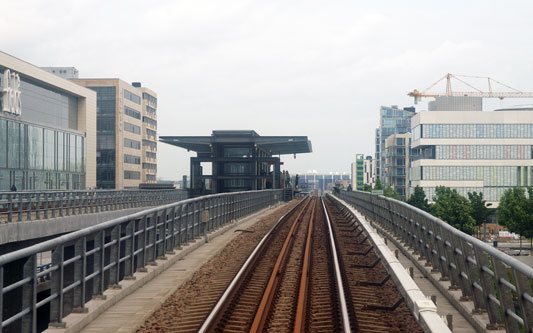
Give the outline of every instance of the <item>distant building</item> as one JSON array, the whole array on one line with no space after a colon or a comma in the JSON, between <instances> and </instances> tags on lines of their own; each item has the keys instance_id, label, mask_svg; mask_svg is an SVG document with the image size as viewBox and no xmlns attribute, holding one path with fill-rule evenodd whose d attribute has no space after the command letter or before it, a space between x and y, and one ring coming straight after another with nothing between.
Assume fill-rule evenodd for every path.
<instances>
[{"instance_id":1,"label":"distant building","mask_svg":"<svg viewBox=\"0 0 533 333\"><path fill-rule=\"evenodd\" d=\"M518 108L516 109L504 109L490 112L466 111L459 113L455 111L421 112L412 118L412 147L419 150L419 155L413 158L411 166L411 187L421 186L430 200L435 196L435 188L441 185L457 189L460 195L467 196L467 192L482 192L486 201L498 203L504 191L512 187L533 185L533 108Z\"/></svg>"},{"instance_id":2,"label":"distant building","mask_svg":"<svg viewBox=\"0 0 533 333\"><path fill-rule=\"evenodd\" d=\"M0 51L0 86L3 90L0 96L0 191L10 190L13 185L19 190L49 190L93 188L96 184L96 94L90 90L51 74L33 65Z\"/></svg>"},{"instance_id":3,"label":"distant building","mask_svg":"<svg viewBox=\"0 0 533 333\"><path fill-rule=\"evenodd\" d=\"M364 161L364 170L363 183L372 187L373 187L375 183L376 165L376 160L370 156L366 156L365 160Z\"/></svg>"},{"instance_id":4,"label":"distant building","mask_svg":"<svg viewBox=\"0 0 533 333\"><path fill-rule=\"evenodd\" d=\"M356 154L356 162L351 163L351 182L353 190L362 190L365 185L374 186L375 160L370 156L366 156L366 157L362 154Z\"/></svg>"},{"instance_id":5,"label":"distant building","mask_svg":"<svg viewBox=\"0 0 533 333\"><path fill-rule=\"evenodd\" d=\"M428 104L428 110L431 111L482 111L482 97L453 96L443 96L441 97L436 97L434 101L430 101Z\"/></svg>"},{"instance_id":6,"label":"distant building","mask_svg":"<svg viewBox=\"0 0 533 333\"><path fill-rule=\"evenodd\" d=\"M415 107L408 107L401 109L394 105L390 107L381 106L380 111L380 126L376 131L376 151L375 155L376 159L376 178L380 178L382 182L386 182L385 175L385 155L384 157L386 139L393 134L402 134L410 132L411 128L411 118L415 113Z\"/></svg>"},{"instance_id":7,"label":"distant building","mask_svg":"<svg viewBox=\"0 0 533 333\"><path fill-rule=\"evenodd\" d=\"M156 183L157 165L157 98L157 94L151 90L145 87L142 87L140 82L134 82L132 85L142 91L142 170L141 179L142 183Z\"/></svg>"},{"instance_id":8,"label":"distant building","mask_svg":"<svg viewBox=\"0 0 533 333\"><path fill-rule=\"evenodd\" d=\"M154 158L146 153L152 151L155 155L157 133L153 133L156 124L154 119L155 111L153 117L145 106L156 105L157 101L154 93L148 89L134 86L118 78L86 79L82 78L70 80L97 92L97 104L98 108L97 123L97 186L101 189L113 189L136 188L145 180L153 184L156 168L150 168L147 173L143 163L154 164ZM143 149L143 145L148 145L150 149ZM150 98L146 94L150 95L155 101L150 102Z\"/></svg>"},{"instance_id":9,"label":"distant building","mask_svg":"<svg viewBox=\"0 0 533 333\"><path fill-rule=\"evenodd\" d=\"M351 175L346 173L333 172L328 174L312 173L307 173L299 174L299 183L302 190L306 192L310 192L314 190L318 190L324 192L332 189L337 182L346 185L351 182Z\"/></svg>"},{"instance_id":10,"label":"distant building","mask_svg":"<svg viewBox=\"0 0 533 333\"><path fill-rule=\"evenodd\" d=\"M42 69L57 76L61 77L65 79L77 79L79 76L79 71L74 67L41 67L41 69Z\"/></svg>"},{"instance_id":11,"label":"distant building","mask_svg":"<svg viewBox=\"0 0 533 333\"><path fill-rule=\"evenodd\" d=\"M191 189L194 195L200 195L210 193L217 193L281 188L281 181L280 158L273 155L295 154L312 152L311 143L306 136L261 136L252 130L214 130L210 136L160 136L159 141L189 150L197 152L197 157L191 157L190 173L191 181ZM204 169L205 164L210 164L211 173Z\"/></svg>"},{"instance_id":12,"label":"distant building","mask_svg":"<svg viewBox=\"0 0 533 333\"><path fill-rule=\"evenodd\" d=\"M388 137L386 141L385 156L386 156L385 173L386 184L389 185L398 192L402 200L407 200L409 195L408 191L409 185L410 137L410 133L406 133L404 134L394 134Z\"/></svg>"},{"instance_id":13,"label":"distant building","mask_svg":"<svg viewBox=\"0 0 533 333\"><path fill-rule=\"evenodd\" d=\"M355 190L361 190L363 189L364 181L364 155L362 154L357 154L356 157L356 162L352 164L352 175L351 179L352 187Z\"/></svg>"}]
</instances>

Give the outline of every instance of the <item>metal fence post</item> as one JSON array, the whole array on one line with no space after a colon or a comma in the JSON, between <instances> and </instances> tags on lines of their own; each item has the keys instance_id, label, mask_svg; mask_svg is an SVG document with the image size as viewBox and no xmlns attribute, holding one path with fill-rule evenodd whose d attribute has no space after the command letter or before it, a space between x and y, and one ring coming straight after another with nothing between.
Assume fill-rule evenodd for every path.
<instances>
[{"instance_id":1,"label":"metal fence post","mask_svg":"<svg viewBox=\"0 0 533 333\"><path fill-rule=\"evenodd\" d=\"M63 289L64 269L63 265L64 259L64 246L65 245L61 244L53 250L52 255L52 267L57 267L57 269L52 273L51 278L51 295L57 295L57 297L52 300L50 304L50 325L54 327L65 327L65 325L62 321L63 317Z\"/></svg>"},{"instance_id":2,"label":"metal fence post","mask_svg":"<svg viewBox=\"0 0 533 333\"><path fill-rule=\"evenodd\" d=\"M76 241L74 248L75 248L75 257L79 256L81 257L74 262L74 282L80 282L78 286L74 288L73 303L73 312L82 313L88 312L88 309L84 307L85 303L86 293L86 284L85 280L86 272L86 263L87 265L86 256L86 238L82 237Z\"/></svg>"},{"instance_id":3,"label":"metal fence post","mask_svg":"<svg viewBox=\"0 0 533 333\"><path fill-rule=\"evenodd\" d=\"M37 316L36 302L37 300L37 286L36 269L37 263L36 258L36 254L31 254L26 260L23 267L23 278L31 278L30 282L26 283L22 286L22 310L29 309L28 313L22 317L21 330L23 332L36 332Z\"/></svg>"},{"instance_id":4,"label":"metal fence post","mask_svg":"<svg viewBox=\"0 0 533 333\"><path fill-rule=\"evenodd\" d=\"M120 245L121 227L120 223L111 229L111 242L115 244L110 245L110 257L109 280L109 284L110 288L115 289L120 289L119 280L120 266L119 262L120 256Z\"/></svg>"}]
</instances>

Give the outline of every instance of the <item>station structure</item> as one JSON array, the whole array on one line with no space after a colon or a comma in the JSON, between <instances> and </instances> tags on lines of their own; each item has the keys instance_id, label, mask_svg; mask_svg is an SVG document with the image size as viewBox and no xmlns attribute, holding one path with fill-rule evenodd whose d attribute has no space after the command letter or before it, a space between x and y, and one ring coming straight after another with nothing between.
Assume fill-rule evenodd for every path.
<instances>
[{"instance_id":1,"label":"station structure","mask_svg":"<svg viewBox=\"0 0 533 333\"><path fill-rule=\"evenodd\" d=\"M280 155L307 153L312 152L312 145L307 136L261 136L253 130L214 130L210 136L160 136L159 141L196 152L198 157L191 157L190 166L191 188L193 195L253 190L272 189L281 188ZM204 173L204 163L211 163L211 174Z\"/></svg>"}]
</instances>

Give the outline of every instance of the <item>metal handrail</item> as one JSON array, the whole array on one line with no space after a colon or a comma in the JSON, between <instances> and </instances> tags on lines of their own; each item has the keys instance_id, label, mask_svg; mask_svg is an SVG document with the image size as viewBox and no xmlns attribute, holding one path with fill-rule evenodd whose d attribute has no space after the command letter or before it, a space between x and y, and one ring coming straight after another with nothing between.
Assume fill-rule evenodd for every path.
<instances>
[{"instance_id":1,"label":"metal handrail","mask_svg":"<svg viewBox=\"0 0 533 333\"><path fill-rule=\"evenodd\" d=\"M0 222L17 222L46 219L66 216L87 214L122 209L143 207L164 204L174 202L188 198L187 190L149 190L127 189L125 190L83 190L61 191L22 191L18 192L0 191Z\"/></svg>"},{"instance_id":2,"label":"metal handrail","mask_svg":"<svg viewBox=\"0 0 533 333\"><path fill-rule=\"evenodd\" d=\"M443 275L441 279L450 280L452 288L460 289L462 293L462 300L473 300L476 313L487 311L490 322L487 328L492 329L505 328L512 333L523 329L530 333L533 328L533 268L481 241L454 228L438 218L404 202L366 192L357 191L351 192L341 191L338 196L384 227L403 240L411 248L418 252L434 270L438 270Z\"/></svg>"},{"instance_id":3,"label":"metal handrail","mask_svg":"<svg viewBox=\"0 0 533 333\"><path fill-rule=\"evenodd\" d=\"M9 325L10 330L26 332L36 332L37 320L49 320L51 326L62 326L64 317L73 311L86 311L85 304L92 298L103 297L104 290L117 286L122 279L133 276L135 271L144 270L147 265L154 264L157 259L218 227L278 202L282 199L282 190L265 190L211 195L190 199L152 208L70 233L39 244L0 256L0 330ZM49 276L50 296L37 303L37 286L44 275ZM47 267L37 267L37 254L48 251L52 252L51 264ZM38 318L38 309L46 304L50 304L50 318Z\"/></svg>"}]
</instances>

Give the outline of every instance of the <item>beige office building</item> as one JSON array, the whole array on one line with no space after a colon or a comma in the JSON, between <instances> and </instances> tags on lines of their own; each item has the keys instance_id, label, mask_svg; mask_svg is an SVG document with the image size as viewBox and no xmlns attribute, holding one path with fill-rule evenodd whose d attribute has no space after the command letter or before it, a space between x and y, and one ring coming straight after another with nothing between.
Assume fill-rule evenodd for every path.
<instances>
[{"instance_id":1,"label":"beige office building","mask_svg":"<svg viewBox=\"0 0 533 333\"><path fill-rule=\"evenodd\" d=\"M134 83L134 86L138 86L142 93L142 169L141 178L143 183L156 183L157 165L157 94L153 91L145 87L141 87L140 83Z\"/></svg>"},{"instance_id":2,"label":"beige office building","mask_svg":"<svg viewBox=\"0 0 533 333\"><path fill-rule=\"evenodd\" d=\"M103 189L114 189L137 188L143 180L143 162L145 153L142 147L145 130L143 124L144 105L143 96L149 89L136 87L118 78L102 78L98 79L73 79L72 81L97 92L97 104L98 108L97 123L97 187Z\"/></svg>"},{"instance_id":3,"label":"beige office building","mask_svg":"<svg viewBox=\"0 0 533 333\"><path fill-rule=\"evenodd\" d=\"M423 188L430 201L435 194L435 187L446 186L456 189L458 193L466 197L469 192L482 192L487 201L497 204L506 190L515 187L533 186L533 107L488 111L458 111L420 112L411 119L412 133L412 148L420 151L411 161L411 187L419 186Z\"/></svg>"},{"instance_id":4,"label":"beige office building","mask_svg":"<svg viewBox=\"0 0 533 333\"><path fill-rule=\"evenodd\" d=\"M0 94L0 190L8 190L14 186L19 190L47 190L92 188L96 186L96 113L97 105L95 92L75 84L10 55L0 52L0 86L2 90Z\"/></svg>"}]
</instances>

